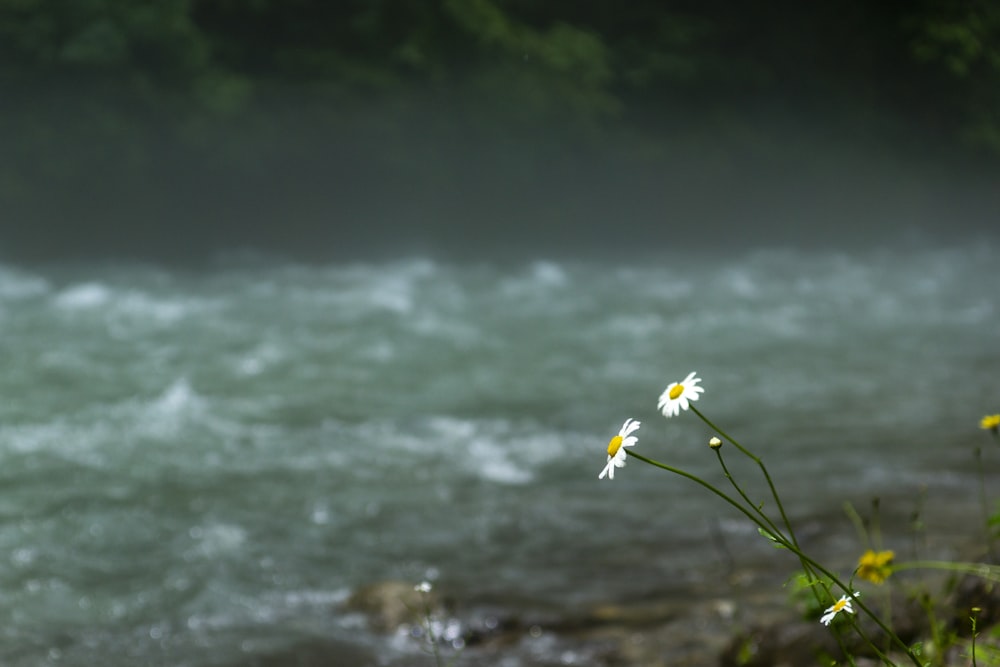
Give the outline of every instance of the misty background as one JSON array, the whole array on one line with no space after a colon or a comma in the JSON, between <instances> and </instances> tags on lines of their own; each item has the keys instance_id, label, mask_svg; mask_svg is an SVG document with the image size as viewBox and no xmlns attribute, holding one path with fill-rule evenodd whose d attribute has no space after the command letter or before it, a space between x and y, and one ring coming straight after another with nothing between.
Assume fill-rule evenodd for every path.
<instances>
[{"instance_id":1,"label":"misty background","mask_svg":"<svg viewBox=\"0 0 1000 667\"><path fill-rule=\"evenodd\" d=\"M795 2L504 0L0 0L0 555L0 663L13 667L325 665L403 667L426 657L405 626L385 629L350 603L375 583L428 581L457 604L448 624L464 634L500 627L500 651L469 645L463 659L479 665L654 664L710 664L737 625L719 609L756 616L740 597L795 615L782 584L793 568L739 516L672 477L633 463L612 482L598 479L609 440L627 417L642 420L642 452L725 485L701 423L690 413L665 421L654 406L665 385L697 370L707 390L697 407L766 459L805 548L839 571L851 572L861 545L843 504L865 514L878 497L883 543L908 557L970 561L982 555L984 506L975 489L993 489L1000 453L977 424L998 409L997 212L1000 208L1000 4L930 0ZM603 632L569 633L582 609L644 602L676 609L657 623L623 627L619 645ZM733 470L756 497L769 498L753 464L733 454ZM541 618L542 636L522 631Z\"/></svg>"},{"instance_id":2,"label":"misty background","mask_svg":"<svg viewBox=\"0 0 1000 667\"><path fill-rule=\"evenodd\" d=\"M254 248L311 259L423 254L472 257L595 254L626 248L738 248L765 243L819 246L948 239L992 232L1000 192L1000 9L987 2L793 3L670 2L582 3L572 1L476 0L353 1L349 2L190 0L144 3L111 0L4 0L0 5L0 194L4 206L0 259L107 257L196 260L232 248Z\"/></svg>"}]
</instances>

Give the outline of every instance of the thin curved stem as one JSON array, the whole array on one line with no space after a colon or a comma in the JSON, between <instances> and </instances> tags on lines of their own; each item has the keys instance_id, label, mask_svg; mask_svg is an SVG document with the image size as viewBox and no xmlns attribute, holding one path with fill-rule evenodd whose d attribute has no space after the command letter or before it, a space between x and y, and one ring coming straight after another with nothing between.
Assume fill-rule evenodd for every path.
<instances>
[{"instance_id":1,"label":"thin curved stem","mask_svg":"<svg viewBox=\"0 0 1000 667\"><path fill-rule=\"evenodd\" d=\"M746 502L748 506L752 507L759 517L765 521L770 526L769 531L776 533L780 533L780 529L766 514L760 507L751 500L745 492L738 484L726 465L721 449L715 449L714 451L726 478L744 501Z\"/></svg>"},{"instance_id":2,"label":"thin curved stem","mask_svg":"<svg viewBox=\"0 0 1000 667\"><path fill-rule=\"evenodd\" d=\"M912 569L936 569L964 573L995 582L1000 582L1000 566L983 563L941 561L924 560L922 561L910 561L893 564L892 571L898 571Z\"/></svg>"},{"instance_id":3,"label":"thin curved stem","mask_svg":"<svg viewBox=\"0 0 1000 667\"><path fill-rule=\"evenodd\" d=\"M626 451L628 456L636 458L646 463L673 473L686 478L700 485L719 497L729 504L734 507L756 524L767 530L767 526L762 524L761 520L744 507L737 501L706 481L695 475L687 472L679 468L665 464L628 449ZM774 536L783 544L787 543L787 539L780 535Z\"/></svg>"},{"instance_id":4,"label":"thin curved stem","mask_svg":"<svg viewBox=\"0 0 1000 667\"><path fill-rule=\"evenodd\" d=\"M782 503L780 497L767 469L763 462L760 458L744 447L736 440L701 413L694 405L690 405L690 409L711 428L725 439L731 443L745 455L756 463L761 470L775 501L783 522L788 532L793 544L798 545L797 539Z\"/></svg>"},{"instance_id":5,"label":"thin curved stem","mask_svg":"<svg viewBox=\"0 0 1000 667\"><path fill-rule=\"evenodd\" d=\"M746 456L756 463L761 470L773 497L792 544L798 549L799 546L795 533L776 488L765 465L761 459L743 446L731 436L710 420L695 407L691 405L691 410L711 428L731 443ZM715 449L716 453L727 477L747 503L755 508L758 514L765 517L768 523L773 526L775 525L758 506L752 503L735 481L729 472L722 458L720 449ZM803 571L811 583L818 578L815 573L804 560L799 559ZM819 595L813 588L817 602L820 602Z\"/></svg>"},{"instance_id":6,"label":"thin curved stem","mask_svg":"<svg viewBox=\"0 0 1000 667\"><path fill-rule=\"evenodd\" d=\"M819 572L830 579L836 586L844 591L860 609L876 623L884 633L892 639L910 658L918 667L923 667L922 664L909 647L861 600L853 595L853 591L846 585L833 573L821 564L791 545L786 545L788 549L794 552L803 560L807 562ZM870 640L865 637L866 641L874 646Z\"/></svg>"},{"instance_id":7,"label":"thin curved stem","mask_svg":"<svg viewBox=\"0 0 1000 667\"><path fill-rule=\"evenodd\" d=\"M909 647L866 605L853 595L853 591L847 586L833 573L816 561L802 552L798 545L781 534L773 535L774 540L790 551L796 554L800 560L808 564L827 577L857 604L859 608L863 611L897 644L903 649L917 667L923 667L918 658L914 655ZM631 450L626 450L628 456L636 458L646 463L673 473L690 480L701 486L720 498L743 514L755 524L767 531L768 525L736 500L708 482L693 474L680 469L644 456Z\"/></svg>"},{"instance_id":8,"label":"thin curved stem","mask_svg":"<svg viewBox=\"0 0 1000 667\"><path fill-rule=\"evenodd\" d=\"M729 470L726 464L720 448L714 450L725 475L732 485L747 504L770 526L769 530L778 535L785 537L774 522L760 507L753 503L743 489L739 485ZM800 564L810 583L819 578L808 564L808 563L800 558ZM812 585L811 588L818 605L822 603L819 592ZM791 538L792 543L798 546L795 541ZM792 538L795 536L789 531Z\"/></svg>"}]
</instances>

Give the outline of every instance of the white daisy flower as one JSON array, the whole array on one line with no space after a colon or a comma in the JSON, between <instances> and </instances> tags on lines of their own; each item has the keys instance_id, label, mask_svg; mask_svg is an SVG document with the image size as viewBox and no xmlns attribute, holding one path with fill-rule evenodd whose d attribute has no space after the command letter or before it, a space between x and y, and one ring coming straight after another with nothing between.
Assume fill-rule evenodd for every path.
<instances>
[{"instance_id":1,"label":"white daisy flower","mask_svg":"<svg viewBox=\"0 0 1000 667\"><path fill-rule=\"evenodd\" d=\"M697 377L695 372L691 372L683 381L671 383L660 396L657 405L665 417L677 416L680 410L688 410L690 402L698 400L700 394L704 391L703 387L697 386L702 380Z\"/></svg>"},{"instance_id":2,"label":"white daisy flower","mask_svg":"<svg viewBox=\"0 0 1000 667\"><path fill-rule=\"evenodd\" d=\"M855 612L851 603L852 599L860 596L860 592L854 592L851 597L844 595L834 604L825 610L824 614L819 621L823 624L829 626L838 613L842 611L853 614Z\"/></svg>"},{"instance_id":3,"label":"white daisy flower","mask_svg":"<svg viewBox=\"0 0 1000 667\"><path fill-rule=\"evenodd\" d=\"M624 423L618 434L611 439L607 448L608 457L606 466L599 475L599 479L603 479L606 475L609 479L614 479L614 468L625 467L627 455L625 448L633 446L637 443L637 436L629 435L640 427L640 422L629 418Z\"/></svg>"},{"instance_id":4,"label":"white daisy flower","mask_svg":"<svg viewBox=\"0 0 1000 667\"><path fill-rule=\"evenodd\" d=\"M414 590L417 592L426 594L431 592L433 586L427 581L422 581L422 582L414 586Z\"/></svg>"}]
</instances>

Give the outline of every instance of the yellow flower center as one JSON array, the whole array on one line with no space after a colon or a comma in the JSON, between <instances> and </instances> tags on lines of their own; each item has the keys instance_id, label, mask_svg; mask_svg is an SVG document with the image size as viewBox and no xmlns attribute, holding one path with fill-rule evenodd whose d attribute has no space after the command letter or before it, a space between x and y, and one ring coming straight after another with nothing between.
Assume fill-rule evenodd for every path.
<instances>
[{"instance_id":1,"label":"yellow flower center","mask_svg":"<svg viewBox=\"0 0 1000 667\"><path fill-rule=\"evenodd\" d=\"M684 390L684 384L678 384L671 388L668 395L671 400L675 400L680 397Z\"/></svg>"},{"instance_id":2,"label":"yellow flower center","mask_svg":"<svg viewBox=\"0 0 1000 667\"><path fill-rule=\"evenodd\" d=\"M616 434L610 441L607 450L608 455L612 457L616 455L622 444L623 440L622 436Z\"/></svg>"},{"instance_id":3,"label":"yellow flower center","mask_svg":"<svg viewBox=\"0 0 1000 667\"><path fill-rule=\"evenodd\" d=\"M845 597L836 602L833 606L832 611L836 613L844 609L847 605L849 601Z\"/></svg>"}]
</instances>

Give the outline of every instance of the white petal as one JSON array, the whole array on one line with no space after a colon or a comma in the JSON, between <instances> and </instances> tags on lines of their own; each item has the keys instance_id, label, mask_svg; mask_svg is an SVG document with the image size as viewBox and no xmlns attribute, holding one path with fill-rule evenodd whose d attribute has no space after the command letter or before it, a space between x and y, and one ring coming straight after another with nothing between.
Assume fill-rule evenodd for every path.
<instances>
[{"instance_id":1,"label":"white petal","mask_svg":"<svg viewBox=\"0 0 1000 667\"><path fill-rule=\"evenodd\" d=\"M625 423L618 434L624 438L636 430L640 427L640 422L635 420L629 419Z\"/></svg>"}]
</instances>

